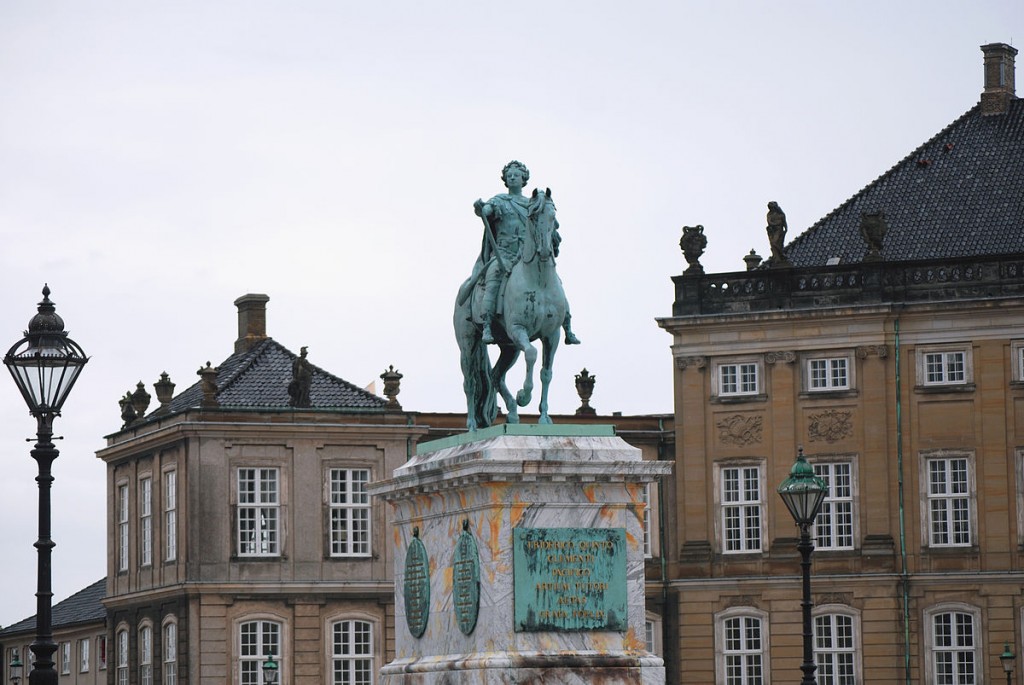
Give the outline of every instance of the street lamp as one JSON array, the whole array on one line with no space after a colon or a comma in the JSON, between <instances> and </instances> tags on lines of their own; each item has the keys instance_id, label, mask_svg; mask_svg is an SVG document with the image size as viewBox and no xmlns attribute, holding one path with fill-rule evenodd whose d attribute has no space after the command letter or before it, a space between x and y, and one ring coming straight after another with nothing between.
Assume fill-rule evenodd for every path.
<instances>
[{"instance_id":1,"label":"street lamp","mask_svg":"<svg viewBox=\"0 0 1024 685\"><path fill-rule=\"evenodd\" d=\"M17 653L15 653L9 666L9 673L11 682L15 685L20 685L22 674L23 665Z\"/></svg>"},{"instance_id":2,"label":"street lamp","mask_svg":"<svg viewBox=\"0 0 1024 685\"><path fill-rule=\"evenodd\" d=\"M801 666L803 673L801 685L815 685L814 675L816 668L813 658L810 579L811 555L814 547L810 535L810 529L819 511L827 491L827 485L823 479L815 476L813 468L804 458L802 448L799 448L797 457L788 476L778 488L778 492L800 529L800 539L797 547L802 556L803 596L802 602L803 618L803 662Z\"/></svg>"},{"instance_id":3,"label":"street lamp","mask_svg":"<svg viewBox=\"0 0 1024 685\"><path fill-rule=\"evenodd\" d=\"M273 685L278 682L279 668L277 662L273 660L272 656L268 655L262 666L263 678L264 685Z\"/></svg>"},{"instance_id":4,"label":"street lamp","mask_svg":"<svg viewBox=\"0 0 1024 685\"><path fill-rule=\"evenodd\" d=\"M38 551L36 637L30 648L34 656L33 669L29 675L29 685L57 685L58 676L54 666L53 655L57 648L52 635L51 555L54 544L50 537L52 464L59 454L53 443L52 423L62 406L82 369L88 360L81 347L68 337L62 320L49 298L50 288L43 286L43 299L38 305L38 312L30 321L23 338L13 345L6 355L4 361L37 423L37 443L29 454L38 462L39 510L39 538L35 545Z\"/></svg>"},{"instance_id":5,"label":"street lamp","mask_svg":"<svg viewBox=\"0 0 1024 685\"><path fill-rule=\"evenodd\" d=\"M1007 685L1012 685L1012 681L1011 681L1015 658L1015 654L1010 650L1008 642L1004 642L1004 651L999 657L1002 666L1006 674L1006 681Z\"/></svg>"}]
</instances>

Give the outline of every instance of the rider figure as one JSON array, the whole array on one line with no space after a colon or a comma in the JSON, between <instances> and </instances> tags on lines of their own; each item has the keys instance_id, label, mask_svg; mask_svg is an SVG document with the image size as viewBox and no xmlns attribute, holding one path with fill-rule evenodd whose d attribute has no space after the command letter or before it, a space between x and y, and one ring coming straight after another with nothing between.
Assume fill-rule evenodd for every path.
<instances>
[{"instance_id":1,"label":"rider figure","mask_svg":"<svg viewBox=\"0 0 1024 685\"><path fill-rule=\"evenodd\" d=\"M522 236L528 225L528 199L522 193L523 186L528 182L530 173L527 167L514 159L503 167L501 178L509 192L495 196L485 203L479 198L474 204L475 214L482 217L491 234L493 241L485 235L478 264L485 264L483 309L481 316L483 323L482 342L490 344L495 342L492 330L492 321L498 310L498 294L505 280L514 265L521 258ZM566 344L580 344L571 329L571 315L567 312L563 324ZM552 237L554 253L556 257L561 239L556 228Z\"/></svg>"}]
</instances>

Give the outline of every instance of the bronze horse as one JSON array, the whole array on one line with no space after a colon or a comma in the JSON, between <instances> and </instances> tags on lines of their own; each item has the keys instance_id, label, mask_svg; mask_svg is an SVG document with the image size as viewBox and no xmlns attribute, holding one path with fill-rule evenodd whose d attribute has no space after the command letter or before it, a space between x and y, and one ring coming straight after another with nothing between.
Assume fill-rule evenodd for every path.
<instances>
[{"instance_id":1,"label":"bronze horse","mask_svg":"<svg viewBox=\"0 0 1024 685\"><path fill-rule=\"evenodd\" d=\"M479 282L479 268L460 288L454 312L453 321L460 352L467 406L467 426L471 430L492 425L498 412L496 395L500 394L506 406L508 423L519 423L518 408L527 406L532 400L534 368L538 352L531 342L540 339L542 344L540 377L541 389L539 424L551 424L547 401L553 363L568 305L555 265L553 235L557 225L550 189L542 193L535 189L529 202L527 227L522 236L521 257L512 268L506 281L500 314L491 325L500 351L498 359L492 367L482 336L482 327L478 312L482 305L482 289ZM507 386L505 376L521 353L526 357L525 384L513 395Z\"/></svg>"}]
</instances>

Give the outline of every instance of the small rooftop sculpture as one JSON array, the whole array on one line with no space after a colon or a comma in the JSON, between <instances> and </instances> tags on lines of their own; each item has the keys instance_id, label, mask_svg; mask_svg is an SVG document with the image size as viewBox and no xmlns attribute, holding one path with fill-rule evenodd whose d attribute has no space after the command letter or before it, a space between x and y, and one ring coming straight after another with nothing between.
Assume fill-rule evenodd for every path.
<instances>
[{"instance_id":1,"label":"small rooftop sculpture","mask_svg":"<svg viewBox=\"0 0 1024 685\"><path fill-rule=\"evenodd\" d=\"M529 199L521 193L531 174L522 162L512 161L503 168L501 178L508 191L493 197L486 202L479 198L474 204L474 212L484 222L483 242L470 276L458 290L453 322L460 353L467 405L467 426L471 430L492 425L498 413L496 396L500 394L507 407L507 423L519 423L518 408L527 406L532 400L534 366L537 360L537 351L530 341L542 341L540 423L552 423L546 406L554 356L563 330L566 344L580 343L571 328L571 316L562 285L554 267L561 240L550 189L540 193L536 188ZM526 359L525 381L521 389L513 395L506 384L505 375L521 353ZM485 347L490 344L498 345L500 352L497 362L492 366Z\"/></svg>"},{"instance_id":2,"label":"small rooftop sculpture","mask_svg":"<svg viewBox=\"0 0 1024 685\"><path fill-rule=\"evenodd\" d=\"M217 398L217 389L216 378L220 367L212 367L208 360L206 366L200 368L197 372L201 379L200 383L202 393L201 408L214 408L219 407L219 402Z\"/></svg>"},{"instance_id":3,"label":"small rooftop sculpture","mask_svg":"<svg viewBox=\"0 0 1024 685\"><path fill-rule=\"evenodd\" d=\"M575 376L575 386L582 405L575 411L576 415L595 415L597 410L589 404L593 391L596 380L596 376L590 374L586 368L583 368L581 372Z\"/></svg>"},{"instance_id":4,"label":"small rooftop sculpture","mask_svg":"<svg viewBox=\"0 0 1024 685\"><path fill-rule=\"evenodd\" d=\"M154 385L158 401L161 403L157 410L159 412L166 412L170 403L173 398L173 394L175 386L166 371L161 373L160 378Z\"/></svg>"},{"instance_id":5,"label":"small rooftop sculpture","mask_svg":"<svg viewBox=\"0 0 1024 685\"><path fill-rule=\"evenodd\" d=\"M300 350L300 356L293 361L292 370L292 379L288 385L289 405L296 408L306 408L311 407L310 393L312 382L313 371L312 366L307 359L308 348L304 345Z\"/></svg>"},{"instance_id":6,"label":"small rooftop sculpture","mask_svg":"<svg viewBox=\"0 0 1024 685\"><path fill-rule=\"evenodd\" d=\"M394 366L390 365L388 369L381 374L380 377L384 384L383 393L388 399L387 409L401 409L401 405L397 400L397 396L400 392L400 382L404 375L395 370Z\"/></svg>"},{"instance_id":7,"label":"small rooftop sculpture","mask_svg":"<svg viewBox=\"0 0 1024 685\"><path fill-rule=\"evenodd\" d=\"M771 200L768 204L767 223L766 231L768 236L772 254L772 267L790 266L790 262L786 258L784 251L785 236L788 228L785 214L777 202Z\"/></svg>"},{"instance_id":8,"label":"small rooftop sculpture","mask_svg":"<svg viewBox=\"0 0 1024 685\"><path fill-rule=\"evenodd\" d=\"M861 214L860 231L868 249L863 259L865 261L882 261L881 251L884 245L884 238L887 232L887 224L884 212L878 211L876 212L865 212Z\"/></svg>"},{"instance_id":9,"label":"small rooftop sculpture","mask_svg":"<svg viewBox=\"0 0 1024 685\"><path fill-rule=\"evenodd\" d=\"M684 275L700 275L705 272L699 261L707 245L707 239L704 233L704 228L702 224L696 226L684 226L682 236L680 240L680 247L689 266L684 272Z\"/></svg>"}]
</instances>

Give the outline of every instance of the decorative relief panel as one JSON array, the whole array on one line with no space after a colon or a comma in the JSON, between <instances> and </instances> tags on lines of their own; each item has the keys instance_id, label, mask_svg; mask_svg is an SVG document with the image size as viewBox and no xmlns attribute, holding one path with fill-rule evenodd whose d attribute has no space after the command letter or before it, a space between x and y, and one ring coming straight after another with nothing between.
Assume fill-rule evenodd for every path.
<instances>
[{"instance_id":1,"label":"decorative relief panel","mask_svg":"<svg viewBox=\"0 0 1024 685\"><path fill-rule=\"evenodd\" d=\"M765 362L768 364L774 364L778 362L783 362L789 364L796 362L796 354L792 351L774 351L772 352L766 352L764 355Z\"/></svg>"},{"instance_id":2,"label":"decorative relief panel","mask_svg":"<svg viewBox=\"0 0 1024 685\"><path fill-rule=\"evenodd\" d=\"M819 606L829 604L852 606L853 599L851 593L823 593L815 595L815 604Z\"/></svg>"},{"instance_id":3,"label":"decorative relief panel","mask_svg":"<svg viewBox=\"0 0 1024 685\"><path fill-rule=\"evenodd\" d=\"M850 436L853 432L852 419L852 411L829 409L821 412L809 415L808 434L811 442L823 441L833 443Z\"/></svg>"},{"instance_id":4,"label":"decorative relief panel","mask_svg":"<svg viewBox=\"0 0 1024 685\"><path fill-rule=\"evenodd\" d=\"M741 595L737 596L723 598L722 602L726 608L741 607L746 607L757 606L758 602L756 597L752 595Z\"/></svg>"},{"instance_id":5,"label":"decorative relief panel","mask_svg":"<svg viewBox=\"0 0 1024 685\"><path fill-rule=\"evenodd\" d=\"M742 446L761 443L762 439L763 416L748 416L737 414L721 419L716 423L719 433L719 439L722 444Z\"/></svg>"},{"instance_id":6,"label":"decorative relief panel","mask_svg":"<svg viewBox=\"0 0 1024 685\"><path fill-rule=\"evenodd\" d=\"M700 369L704 369L707 364L707 357L703 356L685 356L685 357L676 357L676 364L677 368L684 370L692 366L693 368Z\"/></svg>"},{"instance_id":7,"label":"decorative relief panel","mask_svg":"<svg viewBox=\"0 0 1024 685\"><path fill-rule=\"evenodd\" d=\"M861 360L873 355L883 359L888 357L888 347L885 345L871 345L869 346L860 346L856 348L856 356Z\"/></svg>"}]
</instances>

